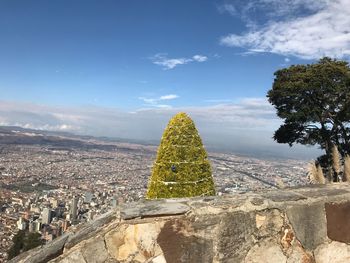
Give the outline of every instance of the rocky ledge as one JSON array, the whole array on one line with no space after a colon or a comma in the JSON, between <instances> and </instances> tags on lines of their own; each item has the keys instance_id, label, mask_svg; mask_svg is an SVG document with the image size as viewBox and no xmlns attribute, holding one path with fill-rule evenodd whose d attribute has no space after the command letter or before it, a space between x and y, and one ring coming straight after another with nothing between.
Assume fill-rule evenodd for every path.
<instances>
[{"instance_id":1,"label":"rocky ledge","mask_svg":"<svg viewBox=\"0 0 350 263\"><path fill-rule=\"evenodd\" d=\"M46 245L24 253L10 262L56 262L64 263L130 262L167 263L179 262L204 263L208 262L293 263L302 262L331 263L350 262L350 184L331 184L252 193L239 194L227 196L180 199L169 199L129 203L94 220L75 229Z\"/></svg>"}]
</instances>

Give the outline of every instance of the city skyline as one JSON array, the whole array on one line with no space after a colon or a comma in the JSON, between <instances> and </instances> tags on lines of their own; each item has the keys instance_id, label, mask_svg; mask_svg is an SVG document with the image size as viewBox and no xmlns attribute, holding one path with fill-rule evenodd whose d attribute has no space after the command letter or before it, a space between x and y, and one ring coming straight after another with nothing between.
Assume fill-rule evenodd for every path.
<instances>
[{"instance_id":1,"label":"city skyline","mask_svg":"<svg viewBox=\"0 0 350 263\"><path fill-rule=\"evenodd\" d=\"M188 112L196 123L205 143L216 148L226 148L237 151L243 150L293 154L297 156L301 153L311 157L319 155L317 151L303 147L291 150L285 145L279 145L271 139L273 132L281 122L276 116L275 110L266 100L266 92L272 87L274 71L295 64L312 63L324 55L349 61L350 36L347 30L350 26L348 0L296 1L254 0L234 1L154 1L150 4L143 1L106 1L102 2L92 1L28 1L24 2L16 1L0 2L0 52L2 58L0 62L0 125L15 125L28 128L67 131L79 134L157 141L171 116L180 111Z\"/></svg>"}]
</instances>

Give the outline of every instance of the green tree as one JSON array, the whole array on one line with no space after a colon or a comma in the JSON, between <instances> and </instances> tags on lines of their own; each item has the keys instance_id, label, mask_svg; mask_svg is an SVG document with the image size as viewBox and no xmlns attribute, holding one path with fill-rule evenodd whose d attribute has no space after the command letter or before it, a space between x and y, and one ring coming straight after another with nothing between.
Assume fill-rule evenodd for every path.
<instances>
[{"instance_id":1,"label":"green tree","mask_svg":"<svg viewBox=\"0 0 350 263\"><path fill-rule=\"evenodd\" d=\"M41 238L41 234L39 233L28 233L25 238L24 242L23 251L26 251L39 246L43 244L43 242Z\"/></svg>"},{"instance_id":2,"label":"green tree","mask_svg":"<svg viewBox=\"0 0 350 263\"><path fill-rule=\"evenodd\" d=\"M8 252L8 259L11 259L15 257L20 254L22 249L23 249L25 236L25 231L23 230L19 230L13 238L12 237L13 244L10 248Z\"/></svg>"},{"instance_id":3,"label":"green tree","mask_svg":"<svg viewBox=\"0 0 350 263\"><path fill-rule=\"evenodd\" d=\"M23 230L19 230L12 240L13 244L10 248L8 252L8 259L11 259L15 257L20 254L20 253L31 249L41 245L44 243L41 239L41 234L37 233L30 233Z\"/></svg>"},{"instance_id":4,"label":"green tree","mask_svg":"<svg viewBox=\"0 0 350 263\"><path fill-rule=\"evenodd\" d=\"M350 129L349 125L350 119L350 70L348 62L324 57L314 64L302 65L295 65L276 71L272 89L268 91L267 97L270 103L274 105L277 111L277 115L285 121L274 134L274 139L279 143L286 143L291 146L295 143L306 145L319 145L321 149L325 149L325 155L320 157L318 161L321 163L324 168L330 172L332 151L333 145L337 145L341 155L344 156L350 152Z\"/></svg>"},{"instance_id":5,"label":"green tree","mask_svg":"<svg viewBox=\"0 0 350 263\"><path fill-rule=\"evenodd\" d=\"M164 132L159 146L155 163L154 163L146 197L150 199L163 198L190 197L204 195L215 195L215 191L210 164L207 158L207 154L204 148L200 137L194 123L186 113L177 113L169 122Z\"/></svg>"}]
</instances>

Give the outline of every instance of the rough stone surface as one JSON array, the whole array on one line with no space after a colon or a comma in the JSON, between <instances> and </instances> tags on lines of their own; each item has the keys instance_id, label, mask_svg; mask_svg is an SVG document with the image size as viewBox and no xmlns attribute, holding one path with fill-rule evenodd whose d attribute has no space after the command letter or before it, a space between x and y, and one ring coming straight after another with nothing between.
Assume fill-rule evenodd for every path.
<instances>
[{"instance_id":1,"label":"rough stone surface","mask_svg":"<svg viewBox=\"0 0 350 263\"><path fill-rule=\"evenodd\" d=\"M93 236L99 229L100 228L117 218L116 213L115 211L111 211L109 212L104 214L99 217L95 220L87 223L81 226L75 233L70 235L65 245L65 248L70 248L82 241L88 239L88 238Z\"/></svg>"},{"instance_id":2,"label":"rough stone surface","mask_svg":"<svg viewBox=\"0 0 350 263\"><path fill-rule=\"evenodd\" d=\"M71 229L70 233L46 245L24 253L11 261L17 263L30 262L34 263L41 262L73 262L84 263L95 262L118 263L163 263L167 262L216 263L278 262L295 263L330 263L350 262L349 221L350 185L345 183L288 189L257 193L236 194L230 196L182 199L172 199L152 201L144 201L127 205L102 216L95 221Z\"/></svg>"},{"instance_id":3,"label":"rough stone surface","mask_svg":"<svg viewBox=\"0 0 350 263\"><path fill-rule=\"evenodd\" d=\"M159 245L156 241L164 222L156 222L152 223L148 223L131 225L124 225L120 228L106 235L105 239L107 248L112 257L120 261L126 260L128 261L132 260L136 262L144 262L162 253L161 249Z\"/></svg>"},{"instance_id":4,"label":"rough stone surface","mask_svg":"<svg viewBox=\"0 0 350 263\"><path fill-rule=\"evenodd\" d=\"M66 257L59 261L59 263L87 263L84 258L80 250L75 250L67 255Z\"/></svg>"},{"instance_id":5,"label":"rough stone surface","mask_svg":"<svg viewBox=\"0 0 350 263\"><path fill-rule=\"evenodd\" d=\"M300 190L300 193L305 196L310 197L324 197L335 196L349 193L350 192L344 189L337 189L321 187L322 188L317 189L317 191L316 191L313 189L304 188Z\"/></svg>"},{"instance_id":6,"label":"rough stone surface","mask_svg":"<svg viewBox=\"0 0 350 263\"><path fill-rule=\"evenodd\" d=\"M315 263L315 261L312 255L308 253L298 244L292 248L292 249L289 255L288 256L287 263Z\"/></svg>"},{"instance_id":7,"label":"rough stone surface","mask_svg":"<svg viewBox=\"0 0 350 263\"><path fill-rule=\"evenodd\" d=\"M261 212L257 212L255 216L256 226L258 230L255 234L259 237L272 236L277 235L280 231L284 223L284 221L282 215L280 211L276 209L272 209L270 210L265 210Z\"/></svg>"},{"instance_id":8,"label":"rough stone surface","mask_svg":"<svg viewBox=\"0 0 350 263\"><path fill-rule=\"evenodd\" d=\"M256 231L255 213L250 213L236 212L238 213L229 214L229 213L223 216L221 225L218 236L220 237L218 241L219 262L234 262L235 259L237 262L241 262L244 258L248 251L254 243L253 233Z\"/></svg>"},{"instance_id":9,"label":"rough stone surface","mask_svg":"<svg viewBox=\"0 0 350 263\"><path fill-rule=\"evenodd\" d=\"M127 204L124 209L121 213L121 218L125 220L128 219L150 217L164 215L162 216L170 215L174 215L183 214L190 210L190 207L184 204L180 203L169 202L155 201L151 201L147 204L143 203L136 203Z\"/></svg>"},{"instance_id":10,"label":"rough stone surface","mask_svg":"<svg viewBox=\"0 0 350 263\"><path fill-rule=\"evenodd\" d=\"M109 258L103 263L120 263L120 262L113 258Z\"/></svg>"},{"instance_id":11,"label":"rough stone surface","mask_svg":"<svg viewBox=\"0 0 350 263\"><path fill-rule=\"evenodd\" d=\"M263 204L264 203L264 199L261 198L257 198L255 197L251 199L251 203L254 205L258 206Z\"/></svg>"},{"instance_id":12,"label":"rough stone surface","mask_svg":"<svg viewBox=\"0 0 350 263\"><path fill-rule=\"evenodd\" d=\"M281 227L283 228L281 232L282 236L280 241L283 251L288 252L295 242L295 234L291 226L289 225Z\"/></svg>"},{"instance_id":13,"label":"rough stone surface","mask_svg":"<svg viewBox=\"0 0 350 263\"><path fill-rule=\"evenodd\" d=\"M301 243L303 247L309 250L312 250L325 241L327 233L326 226L326 221L324 209L324 204L320 203L309 205L300 205L294 206L287 208L287 214L290 221L294 229L296 236Z\"/></svg>"},{"instance_id":14,"label":"rough stone surface","mask_svg":"<svg viewBox=\"0 0 350 263\"><path fill-rule=\"evenodd\" d=\"M191 232L191 228L186 221L176 220L166 222L158 236L157 241L161 248L163 252L166 262L180 263L191 262L198 262L207 263L212 262L213 257L212 244L212 240L197 237Z\"/></svg>"},{"instance_id":15,"label":"rough stone surface","mask_svg":"<svg viewBox=\"0 0 350 263\"><path fill-rule=\"evenodd\" d=\"M316 249L315 252L315 257L316 263L346 263L350 262L350 246L347 245L343 243L337 242L334 241L329 244L323 244Z\"/></svg>"},{"instance_id":16,"label":"rough stone surface","mask_svg":"<svg viewBox=\"0 0 350 263\"><path fill-rule=\"evenodd\" d=\"M247 197L245 196L236 196L235 200L227 196L222 196L224 197L212 199L214 200L204 202L203 200L197 198L192 201L193 200L187 201L191 208L192 208L196 211L204 210L204 211L208 210L215 211L214 213L225 210L229 208L237 208L243 206L247 201Z\"/></svg>"},{"instance_id":17,"label":"rough stone surface","mask_svg":"<svg viewBox=\"0 0 350 263\"><path fill-rule=\"evenodd\" d=\"M81 250L82 253L84 258L87 263L102 263L106 261L108 257L108 253L106 249L104 239L100 237L98 237L98 238L90 240Z\"/></svg>"},{"instance_id":18,"label":"rough stone surface","mask_svg":"<svg viewBox=\"0 0 350 263\"><path fill-rule=\"evenodd\" d=\"M287 258L283 253L280 247L276 242L276 240L272 239L266 239L253 246L249 251L246 257L244 262L247 263L259 263L263 262L274 263L285 263L287 262Z\"/></svg>"},{"instance_id":19,"label":"rough stone surface","mask_svg":"<svg viewBox=\"0 0 350 263\"><path fill-rule=\"evenodd\" d=\"M341 242L350 243L350 202L345 202L341 203L327 203L325 204L327 223L327 233L328 237L332 240Z\"/></svg>"},{"instance_id":20,"label":"rough stone surface","mask_svg":"<svg viewBox=\"0 0 350 263\"><path fill-rule=\"evenodd\" d=\"M306 199L307 198L299 194L298 193L285 191L278 190L276 191L272 191L262 194L262 196L275 202L296 201L304 199Z\"/></svg>"},{"instance_id":21,"label":"rough stone surface","mask_svg":"<svg viewBox=\"0 0 350 263\"><path fill-rule=\"evenodd\" d=\"M167 263L163 255L158 255L151 259L149 263Z\"/></svg>"}]
</instances>

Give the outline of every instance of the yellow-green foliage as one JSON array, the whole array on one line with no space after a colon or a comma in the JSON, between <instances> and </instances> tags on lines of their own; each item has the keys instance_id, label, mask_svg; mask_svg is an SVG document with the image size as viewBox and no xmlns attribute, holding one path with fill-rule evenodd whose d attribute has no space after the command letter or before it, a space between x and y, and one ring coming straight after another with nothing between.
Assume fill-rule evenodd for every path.
<instances>
[{"instance_id":1,"label":"yellow-green foliage","mask_svg":"<svg viewBox=\"0 0 350 263\"><path fill-rule=\"evenodd\" d=\"M155 163L154 163L146 197L150 199L163 198L190 197L204 195L214 195L215 191L210 164L207 158L207 154L204 148L200 137L194 123L186 113L177 113L169 122L163 134Z\"/></svg>"}]
</instances>

